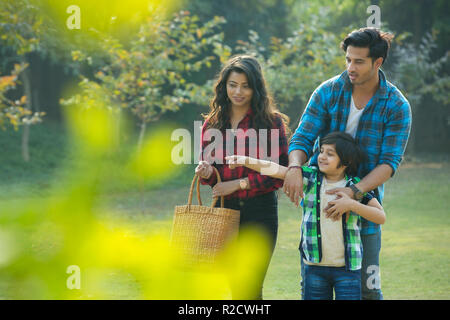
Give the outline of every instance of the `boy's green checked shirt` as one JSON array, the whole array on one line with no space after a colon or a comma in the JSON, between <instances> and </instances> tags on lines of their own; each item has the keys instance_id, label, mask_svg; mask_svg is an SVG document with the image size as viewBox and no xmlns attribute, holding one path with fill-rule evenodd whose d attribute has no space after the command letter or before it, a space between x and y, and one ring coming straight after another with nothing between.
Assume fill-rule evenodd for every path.
<instances>
[{"instance_id":1,"label":"boy's green checked shirt","mask_svg":"<svg viewBox=\"0 0 450 320\"><path fill-rule=\"evenodd\" d=\"M320 223L320 189L324 175L314 166L302 166L304 199L302 200L303 212L303 216L301 228L301 239L299 248L302 256L306 261L314 263L320 263L322 256L321 236ZM349 270L358 270L361 268L362 254L362 245L360 236L361 226L361 217L351 211L348 221L346 223L346 215L342 215L342 220L344 240L346 269ZM374 197L373 193L367 193L361 202L366 204ZM360 180L357 178L350 178L346 176L347 186L351 184L355 184Z\"/></svg>"}]
</instances>

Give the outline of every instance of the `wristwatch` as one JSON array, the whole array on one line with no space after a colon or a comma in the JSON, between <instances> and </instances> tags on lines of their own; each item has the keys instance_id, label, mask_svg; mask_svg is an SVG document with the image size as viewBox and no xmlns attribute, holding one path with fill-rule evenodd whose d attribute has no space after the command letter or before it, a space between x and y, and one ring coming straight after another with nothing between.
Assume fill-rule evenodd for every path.
<instances>
[{"instance_id":1,"label":"wristwatch","mask_svg":"<svg viewBox=\"0 0 450 320\"><path fill-rule=\"evenodd\" d=\"M240 179L239 182L240 189L243 190L247 189L248 183L246 179Z\"/></svg>"},{"instance_id":2,"label":"wristwatch","mask_svg":"<svg viewBox=\"0 0 450 320\"><path fill-rule=\"evenodd\" d=\"M354 184L351 184L350 187L352 190L353 191L355 200L359 200L358 201L362 199L364 195L362 191L357 188Z\"/></svg>"}]
</instances>

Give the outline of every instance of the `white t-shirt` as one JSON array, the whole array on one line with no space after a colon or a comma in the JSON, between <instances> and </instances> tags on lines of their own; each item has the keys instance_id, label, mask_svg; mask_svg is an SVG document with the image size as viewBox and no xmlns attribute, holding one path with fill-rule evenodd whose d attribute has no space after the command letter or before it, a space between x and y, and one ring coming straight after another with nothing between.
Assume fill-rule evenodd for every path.
<instances>
[{"instance_id":1,"label":"white t-shirt","mask_svg":"<svg viewBox=\"0 0 450 320\"><path fill-rule=\"evenodd\" d=\"M336 221L326 217L326 213L322 210L327 206L329 201L336 199L336 195L330 195L326 194L326 191L334 188L345 187L347 182L346 179L331 183L327 181L324 176L321 186L320 193L320 224L321 236L322 258L320 263L312 263L304 261L306 264L313 265L327 266L340 267L345 266L345 251L343 231L342 218Z\"/></svg>"},{"instance_id":2,"label":"white t-shirt","mask_svg":"<svg viewBox=\"0 0 450 320\"><path fill-rule=\"evenodd\" d=\"M362 115L364 108L360 110L358 108L357 109L352 96L351 100L350 111L347 122L345 132L349 134L354 138L355 138L356 133L361 115Z\"/></svg>"}]
</instances>

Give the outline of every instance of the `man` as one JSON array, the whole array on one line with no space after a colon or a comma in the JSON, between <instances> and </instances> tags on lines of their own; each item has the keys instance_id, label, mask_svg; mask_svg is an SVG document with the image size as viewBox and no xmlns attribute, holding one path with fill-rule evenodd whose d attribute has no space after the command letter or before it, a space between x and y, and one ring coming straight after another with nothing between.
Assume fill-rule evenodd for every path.
<instances>
[{"instance_id":1,"label":"man","mask_svg":"<svg viewBox=\"0 0 450 320\"><path fill-rule=\"evenodd\" d=\"M352 135L367 156L366 160L358 169L358 176L363 179L352 188L333 189L332 194L342 190L355 199L361 199L366 192L373 190L381 204L384 196L384 184L396 171L402 159L409 136L411 125L411 111L409 103L397 88L386 80L385 74L379 69L385 61L393 36L373 28L364 28L352 32L341 42L341 47L346 53L346 70L341 74L322 83L312 94L290 143L289 150L289 168L285 178L283 189L287 196L298 206L300 196L303 197L303 182L302 171L298 168L309 160L311 165L317 164L318 146L320 138L333 131L344 131ZM362 299L382 299L379 271L379 254L381 246L381 226L363 219L361 234L363 246L363 257L361 273ZM338 212L333 206L325 209L330 218L340 218L344 212Z\"/></svg>"}]
</instances>

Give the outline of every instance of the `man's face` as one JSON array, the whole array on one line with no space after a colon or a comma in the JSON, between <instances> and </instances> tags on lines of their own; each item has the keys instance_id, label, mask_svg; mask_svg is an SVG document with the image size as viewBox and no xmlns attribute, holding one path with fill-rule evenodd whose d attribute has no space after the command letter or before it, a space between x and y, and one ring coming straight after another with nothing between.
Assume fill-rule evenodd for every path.
<instances>
[{"instance_id":1,"label":"man's face","mask_svg":"<svg viewBox=\"0 0 450 320\"><path fill-rule=\"evenodd\" d=\"M363 85L368 81L373 79L377 75L378 69L381 65L382 59L381 57L372 62L372 57L369 57L369 48L363 48L351 46L348 46L346 53L346 64L348 75L350 80L353 85Z\"/></svg>"}]
</instances>

